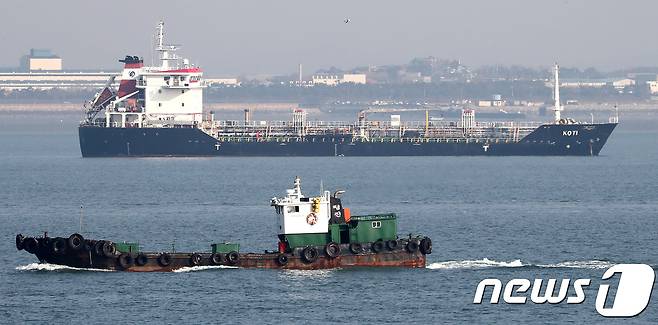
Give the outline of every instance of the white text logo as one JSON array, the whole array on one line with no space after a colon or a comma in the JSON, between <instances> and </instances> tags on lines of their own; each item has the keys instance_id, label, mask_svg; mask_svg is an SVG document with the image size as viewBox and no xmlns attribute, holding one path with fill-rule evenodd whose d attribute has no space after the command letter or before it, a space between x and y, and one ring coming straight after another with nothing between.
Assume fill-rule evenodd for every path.
<instances>
[{"instance_id":1,"label":"white text logo","mask_svg":"<svg viewBox=\"0 0 658 325\"><path fill-rule=\"evenodd\" d=\"M549 279L545 281L541 279L536 279L532 282L528 279L513 279L507 282L503 289L503 284L499 279L491 278L482 280L477 287L473 303L481 304L484 298L485 292L488 287L492 288L490 299L490 304L498 304L502 293L504 302L510 304L525 304L528 300L527 294L530 289L530 301L536 304L560 304L566 299L566 304L581 304L586 300L584 288L590 285L591 279L577 279L572 283L570 279ZM601 284L598 291L595 306L598 313L606 317L633 317L644 311L649 302L655 278L654 270L650 266L643 264L619 264L608 269L602 276L602 280L608 280L618 273L620 277L616 292L613 298L608 297L610 284ZM606 307L606 302L610 299L615 299L611 307ZM568 295L569 287L573 287L573 295Z\"/></svg>"}]
</instances>

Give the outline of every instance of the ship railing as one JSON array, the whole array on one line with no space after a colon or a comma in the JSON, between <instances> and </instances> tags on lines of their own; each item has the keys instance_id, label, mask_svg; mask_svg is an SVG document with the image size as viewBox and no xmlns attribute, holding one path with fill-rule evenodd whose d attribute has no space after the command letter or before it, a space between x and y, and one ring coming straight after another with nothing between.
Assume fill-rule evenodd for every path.
<instances>
[{"instance_id":1,"label":"ship railing","mask_svg":"<svg viewBox=\"0 0 658 325\"><path fill-rule=\"evenodd\" d=\"M221 142L270 142L281 143L298 142L327 143L410 143L414 144L441 143L462 143L467 144L471 143L475 144L480 143L493 143L497 144L504 143L514 143L520 141L511 137L432 137L428 138L420 137L383 137L361 138L352 138L343 136L327 137L320 138L316 137L290 136L271 136L267 137L261 136L218 135L217 140Z\"/></svg>"},{"instance_id":2,"label":"ship railing","mask_svg":"<svg viewBox=\"0 0 658 325\"><path fill-rule=\"evenodd\" d=\"M423 121L409 121L394 125L389 121L368 121L356 122L332 121L307 121L303 123L288 121L249 121L249 122L234 120L222 120L220 121L204 121L204 127L209 128L213 127L216 128L233 127L252 128L264 127L277 128L291 127L314 128L374 128L397 129L402 128L407 129L446 128L463 127L460 122L454 121L430 121L428 124ZM497 128L501 129L510 128L536 128L546 123L538 122L477 122L471 127L478 128Z\"/></svg>"}]
</instances>

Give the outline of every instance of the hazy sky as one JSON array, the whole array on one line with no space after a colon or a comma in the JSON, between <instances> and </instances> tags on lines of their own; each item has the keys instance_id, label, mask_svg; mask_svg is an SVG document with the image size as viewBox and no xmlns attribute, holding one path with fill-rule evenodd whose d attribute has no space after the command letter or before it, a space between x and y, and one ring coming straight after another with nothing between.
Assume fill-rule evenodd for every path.
<instances>
[{"instance_id":1,"label":"hazy sky","mask_svg":"<svg viewBox=\"0 0 658 325\"><path fill-rule=\"evenodd\" d=\"M658 0L546 0L372 1L368 0L296 1L202 1L87 0L43 1L2 1L0 12L0 66L17 66L19 58L31 48L49 48L64 58L65 69L120 68L116 60L129 53L149 58L151 39L158 20L164 17L167 41L183 45L181 53L203 67L207 75L220 76L295 72L299 63L303 64L306 72L325 67L349 68L360 65L373 65L408 62L411 58L432 55L440 58L461 59L466 65L503 64L519 64L533 66L548 66L557 59L563 66L594 67L607 70L638 66L658 66ZM347 25L342 21L347 18L351 20Z\"/></svg>"}]
</instances>

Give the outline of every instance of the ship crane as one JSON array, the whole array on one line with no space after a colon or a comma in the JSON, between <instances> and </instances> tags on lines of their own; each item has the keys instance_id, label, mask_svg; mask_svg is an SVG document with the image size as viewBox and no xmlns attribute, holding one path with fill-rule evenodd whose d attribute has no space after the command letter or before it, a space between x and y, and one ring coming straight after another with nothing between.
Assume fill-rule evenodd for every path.
<instances>
[{"instance_id":1,"label":"ship crane","mask_svg":"<svg viewBox=\"0 0 658 325\"><path fill-rule=\"evenodd\" d=\"M369 107L358 112L358 122L359 136L366 139L368 138L368 135L366 121L368 113L383 113L404 112L425 111L425 133L426 135L429 127L429 111L443 111L445 108L437 107L408 108L375 108ZM402 127L400 124L400 133L402 133Z\"/></svg>"}]
</instances>

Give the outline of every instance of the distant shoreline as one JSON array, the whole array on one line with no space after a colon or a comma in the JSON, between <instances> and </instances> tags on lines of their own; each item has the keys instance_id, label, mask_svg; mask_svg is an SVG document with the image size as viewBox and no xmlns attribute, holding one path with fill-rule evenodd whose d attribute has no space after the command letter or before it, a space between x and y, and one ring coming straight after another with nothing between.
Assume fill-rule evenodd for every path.
<instances>
[{"instance_id":1,"label":"distant shoreline","mask_svg":"<svg viewBox=\"0 0 658 325\"><path fill-rule=\"evenodd\" d=\"M245 109L250 109L253 111L268 111L275 112L288 111L301 108L299 103L287 102L228 102L224 103L204 103L204 112L217 111L241 111ZM76 103L0 103L0 112L78 112L82 113L83 109L82 104ZM565 111L583 112L598 111L613 111L615 108L615 104L605 103L600 104L592 104L568 105L564 107ZM620 112L649 112L658 111L658 103L629 103L616 105ZM501 110L509 112L532 113L537 112L540 107L534 106L505 106L503 107L475 107L476 111L487 112L497 112ZM303 107L309 113L319 111L319 107ZM546 109L551 110L552 106L547 105Z\"/></svg>"}]
</instances>

